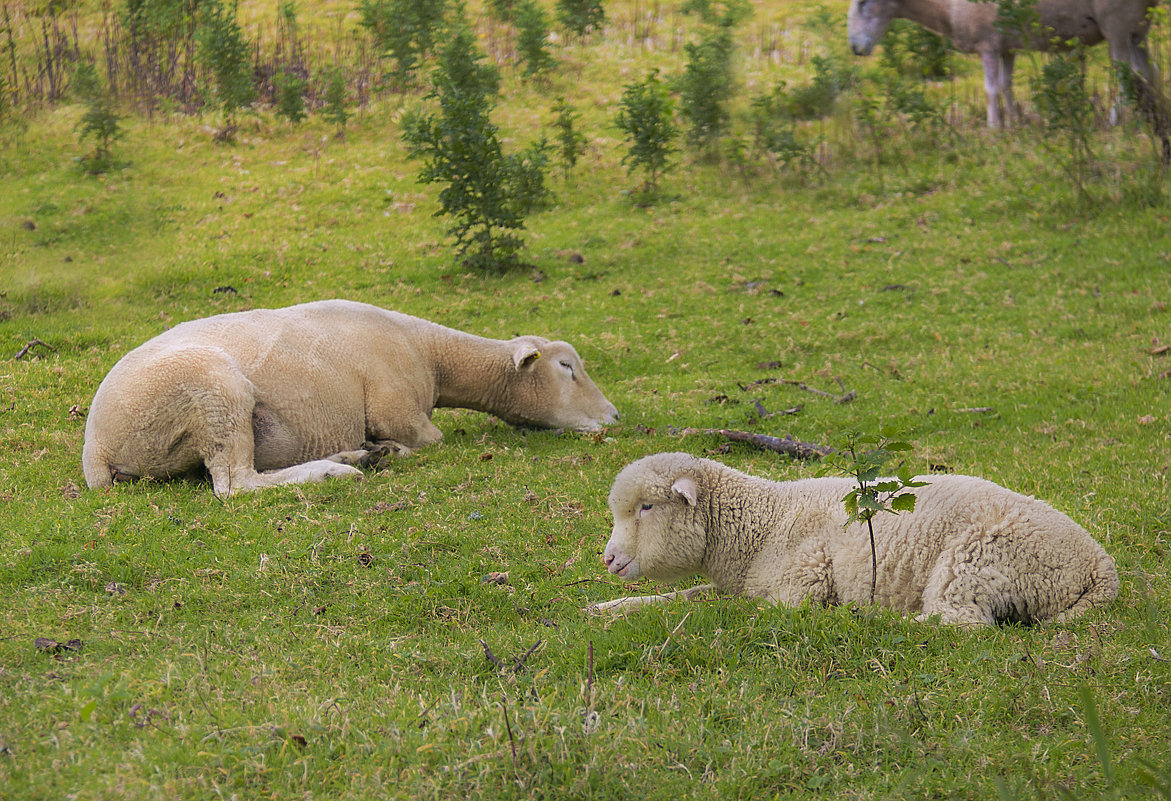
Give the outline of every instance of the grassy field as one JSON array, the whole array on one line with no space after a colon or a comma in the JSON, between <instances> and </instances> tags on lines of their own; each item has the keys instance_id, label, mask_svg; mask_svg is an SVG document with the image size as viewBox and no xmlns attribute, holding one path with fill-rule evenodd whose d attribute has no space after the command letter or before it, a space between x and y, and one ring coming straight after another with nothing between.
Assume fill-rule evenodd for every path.
<instances>
[{"instance_id":1,"label":"grassy field","mask_svg":"<svg viewBox=\"0 0 1171 801\"><path fill-rule=\"evenodd\" d=\"M400 116L419 96L388 96L359 111L342 138L314 117L296 128L264 111L243 116L236 144L213 144L214 117L127 116L118 169L96 178L78 169L77 106L45 108L5 135L0 158L0 715L0 798L846 798L1171 798L1171 352L1170 209L1147 191L1160 169L1134 127L1096 131L1095 204L1077 204L1060 160L1035 124L1005 135L983 131L978 69L963 61L960 80L931 89L953 99L958 137L939 144L898 128L879 163L845 112L813 124L826 172L815 178L680 155L658 204L634 207L613 115L623 87L652 65L679 70L682 15L663 3L652 47L632 34L648 5L615 2L605 37L557 50L559 65L546 82L525 82L507 63L497 119L507 147L521 146L552 123L552 99L561 93L580 110L590 149L570 177L551 181L557 203L528 220L526 269L491 277L455 265L433 188L419 185L400 139ZM727 427L832 444L846 431L896 426L912 444L911 469L977 474L1047 500L1086 527L1117 560L1122 583L1118 601L1071 624L955 630L871 608L770 608L739 598L675 604L612 618L585 615L588 603L658 589L648 581L625 587L598 563L609 529L606 492L620 467L647 453L681 449L776 479L815 476L823 467L707 437L678 435L686 427ZM477 412L437 410L444 441L352 482L330 482L216 499L206 484L145 482L90 492L79 467L86 411L101 378L127 350L187 318L330 297L359 299L495 338L530 332L571 341L622 419L599 435L516 430ZM810 3L760 10L743 30L743 92L808 76L810 54L843 49ZM843 405L789 382L856 398ZM753 49L771 36L784 43L774 54Z\"/></svg>"}]
</instances>

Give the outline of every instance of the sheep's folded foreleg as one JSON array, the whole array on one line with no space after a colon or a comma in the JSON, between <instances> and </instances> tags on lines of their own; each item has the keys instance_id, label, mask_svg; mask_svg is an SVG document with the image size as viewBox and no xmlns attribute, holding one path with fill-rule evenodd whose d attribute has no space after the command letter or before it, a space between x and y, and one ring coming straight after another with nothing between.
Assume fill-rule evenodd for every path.
<instances>
[{"instance_id":1,"label":"sheep's folded foreleg","mask_svg":"<svg viewBox=\"0 0 1171 801\"><path fill-rule=\"evenodd\" d=\"M640 596L630 596L593 604L586 608L587 613L596 614L619 609L636 608L646 605L665 603L678 598L688 601L693 601L698 596L715 589L713 584L706 584L680 591L658 595Z\"/></svg>"}]
</instances>

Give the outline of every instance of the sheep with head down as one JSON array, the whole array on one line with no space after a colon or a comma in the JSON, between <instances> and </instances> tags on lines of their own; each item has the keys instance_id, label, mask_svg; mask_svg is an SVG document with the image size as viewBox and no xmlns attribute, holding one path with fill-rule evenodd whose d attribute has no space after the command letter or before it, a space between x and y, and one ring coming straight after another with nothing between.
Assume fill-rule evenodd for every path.
<instances>
[{"instance_id":1,"label":"sheep with head down","mask_svg":"<svg viewBox=\"0 0 1171 801\"><path fill-rule=\"evenodd\" d=\"M277 485L363 475L355 465L368 463L371 453L406 452L439 441L443 435L430 419L434 407L461 407L490 413L513 425L594 430L616 419L617 411L588 376L577 353L569 344L529 335L503 341L481 337L368 304L329 299L280 309L262 309L214 316L179 324L126 354L101 382L88 412L82 462L90 488L141 477L166 478L209 472L217 496Z\"/></svg>"},{"instance_id":2,"label":"sheep with head down","mask_svg":"<svg viewBox=\"0 0 1171 801\"><path fill-rule=\"evenodd\" d=\"M869 538L864 523L847 526L843 498L855 485L849 478L822 478L775 482L745 474L719 463L681 453L663 453L637 460L619 472L608 499L615 526L602 558L610 572L626 579L672 580L700 572L713 584L665 595L628 597L594 605L592 611L630 607L680 596L688 599L707 589L762 598L775 603L866 604L870 599L872 568ZM1043 502L979 478L955 475L918 477L929 484L915 490L915 512L882 516L874 520L878 570L874 601L893 608L954 624L1065 621L1116 597L1119 582L1113 560L1081 526Z\"/></svg>"}]
</instances>

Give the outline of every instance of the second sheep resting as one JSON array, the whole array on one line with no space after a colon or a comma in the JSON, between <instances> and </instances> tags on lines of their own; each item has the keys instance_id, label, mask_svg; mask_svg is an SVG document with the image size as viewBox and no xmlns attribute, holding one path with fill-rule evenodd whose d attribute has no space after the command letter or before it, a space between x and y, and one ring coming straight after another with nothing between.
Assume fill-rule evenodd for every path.
<instances>
[{"instance_id":1,"label":"second sheep resting","mask_svg":"<svg viewBox=\"0 0 1171 801\"><path fill-rule=\"evenodd\" d=\"M643 576L666 581L701 572L714 584L666 595L622 598L590 607L592 611L642 605L712 589L796 606L806 599L822 604L869 603L872 569L869 536L863 524L846 525L843 498L854 485L850 479L821 478L777 483L742 473L719 463L681 453L667 453L644 457L621 470L608 497L615 527L602 557L610 572L628 580ZM1069 619L1115 598L1119 583L1113 559L1081 526L1045 503L979 478L944 474L919 478L930 483L916 490L915 512L883 516L874 522L878 570L874 602L951 624L989 624Z\"/></svg>"}]
</instances>

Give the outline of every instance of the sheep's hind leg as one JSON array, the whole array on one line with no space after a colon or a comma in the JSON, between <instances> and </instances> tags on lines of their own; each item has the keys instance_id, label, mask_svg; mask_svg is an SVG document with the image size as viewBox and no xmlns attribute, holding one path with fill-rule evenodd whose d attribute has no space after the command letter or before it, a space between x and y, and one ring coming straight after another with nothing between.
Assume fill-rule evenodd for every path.
<instances>
[{"instance_id":1,"label":"sheep's hind leg","mask_svg":"<svg viewBox=\"0 0 1171 801\"><path fill-rule=\"evenodd\" d=\"M319 482L331 477L360 479L364 478L364 474L356 467L328 459L322 459L307 462L281 469L257 473L241 482L232 482L240 489L253 489L288 484Z\"/></svg>"},{"instance_id":2,"label":"sheep's hind leg","mask_svg":"<svg viewBox=\"0 0 1171 801\"><path fill-rule=\"evenodd\" d=\"M225 458L209 459L207 463L215 494L221 498L239 492L267 488L280 485L319 482L329 477L364 479L363 472L355 467L326 459L310 461L284 468L262 472L256 471L250 464L238 462L230 465Z\"/></svg>"},{"instance_id":3,"label":"sheep's hind leg","mask_svg":"<svg viewBox=\"0 0 1171 801\"><path fill-rule=\"evenodd\" d=\"M982 565L954 552L945 552L940 558L928 581L923 593L922 613L915 620L925 621L938 614L941 623L963 626L995 625L998 618L992 611L1002 606L1007 593L1005 577L987 565Z\"/></svg>"},{"instance_id":4,"label":"sheep's hind leg","mask_svg":"<svg viewBox=\"0 0 1171 801\"><path fill-rule=\"evenodd\" d=\"M255 469L255 448L254 415L256 408L252 384L244 375L226 369L219 374L215 393L208 393L208 397L214 400L202 414L203 430L199 432L200 450L217 496L224 497L240 492L293 483L317 482L329 477L362 478L362 472L355 467L328 460L316 460L264 472Z\"/></svg>"},{"instance_id":5,"label":"sheep's hind leg","mask_svg":"<svg viewBox=\"0 0 1171 801\"><path fill-rule=\"evenodd\" d=\"M592 604L585 608L587 612L594 614L621 609L630 609L648 605L666 603L677 598L689 601L694 600L698 596L714 589L714 585L706 584L680 591L658 595L642 596L632 596L620 598L609 601Z\"/></svg>"}]
</instances>

